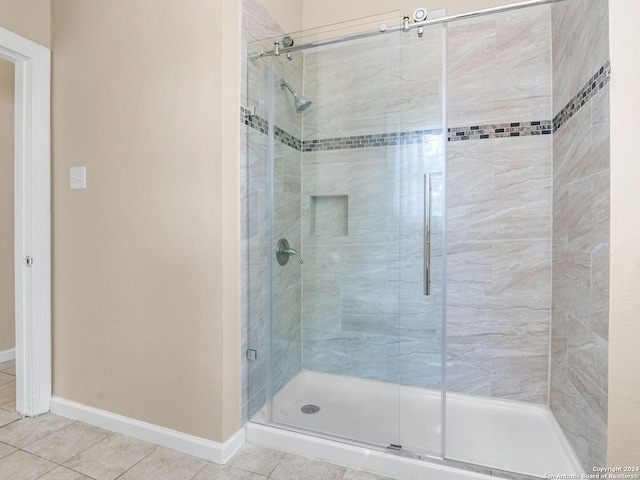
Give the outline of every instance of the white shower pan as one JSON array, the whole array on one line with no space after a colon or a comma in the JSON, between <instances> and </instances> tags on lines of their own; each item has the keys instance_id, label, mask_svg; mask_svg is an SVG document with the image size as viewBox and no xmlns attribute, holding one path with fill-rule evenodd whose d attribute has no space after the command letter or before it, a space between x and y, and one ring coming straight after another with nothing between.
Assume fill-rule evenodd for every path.
<instances>
[{"instance_id":1,"label":"white shower pan","mask_svg":"<svg viewBox=\"0 0 640 480\"><path fill-rule=\"evenodd\" d=\"M387 453L383 448L372 446L401 445L404 452L417 452L438 456L441 449L441 394L439 390L406 386L371 380L302 370L273 399L271 422L266 405L246 426L248 442L378 473L403 480L441 479L446 480L485 478L491 474L502 475L506 472L535 477L562 474L584 474L583 469L548 407L521 402L454 393L446 393L446 435L445 454L447 459L483 467L469 470L454 468L455 462L440 462L436 459L417 460ZM319 406L318 412L309 414L302 411L305 406ZM358 445L344 443L357 438Z\"/></svg>"}]
</instances>

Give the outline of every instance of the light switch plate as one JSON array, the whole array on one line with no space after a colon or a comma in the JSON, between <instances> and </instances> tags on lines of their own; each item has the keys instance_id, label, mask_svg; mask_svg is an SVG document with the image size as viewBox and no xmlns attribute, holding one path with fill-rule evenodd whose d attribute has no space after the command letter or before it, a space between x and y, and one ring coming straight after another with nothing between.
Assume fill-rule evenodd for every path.
<instances>
[{"instance_id":1,"label":"light switch plate","mask_svg":"<svg viewBox=\"0 0 640 480\"><path fill-rule=\"evenodd\" d=\"M86 189L86 166L81 166L79 167L70 167L70 189L74 190L77 189Z\"/></svg>"}]
</instances>

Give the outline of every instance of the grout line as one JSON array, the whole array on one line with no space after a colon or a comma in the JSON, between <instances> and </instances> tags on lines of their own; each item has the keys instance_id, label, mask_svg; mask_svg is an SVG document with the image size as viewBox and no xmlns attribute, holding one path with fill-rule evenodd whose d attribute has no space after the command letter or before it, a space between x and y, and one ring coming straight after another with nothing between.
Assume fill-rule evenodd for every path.
<instances>
[{"instance_id":1,"label":"grout line","mask_svg":"<svg viewBox=\"0 0 640 480\"><path fill-rule=\"evenodd\" d=\"M119 475L112 480L116 480L120 478L135 467L136 466L145 460L157 451L159 447L158 445L151 444L148 442L144 442L154 446L155 448L148 454L135 463L130 467L124 471Z\"/></svg>"},{"instance_id":2,"label":"grout line","mask_svg":"<svg viewBox=\"0 0 640 480\"><path fill-rule=\"evenodd\" d=\"M206 462L202 467L201 469L197 471L195 475L190 479L193 480L208 467L211 462L207 461Z\"/></svg>"}]
</instances>

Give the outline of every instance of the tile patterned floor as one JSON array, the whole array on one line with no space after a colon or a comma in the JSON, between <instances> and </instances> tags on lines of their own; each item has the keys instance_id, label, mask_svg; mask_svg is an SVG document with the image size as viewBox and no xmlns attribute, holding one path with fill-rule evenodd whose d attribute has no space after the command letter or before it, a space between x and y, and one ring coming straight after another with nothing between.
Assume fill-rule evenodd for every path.
<instances>
[{"instance_id":1,"label":"tile patterned floor","mask_svg":"<svg viewBox=\"0 0 640 480\"><path fill-rule=\"evenodd\" d=\"M11 361L0 363L0 410L15 411L15 394L16 387L15 376L15 360L11 360Z\"/></svg>"},{"instance_id":2,"label":"tile patterned floor","mask_svg":"<svg viewBox=\"0 0 640 480\"><path fill-rule=\"evenodd\" d=\"M245 445L224 467L175 451L52 414L47 414L34 418L20 418L15 411L15 373L13 364L7 362L0 364L0 479L5 480L271 480L389 480L383 477L252 445ZM13 383L13 397L11 387L2 388Z\"/></svg>"}]
</instances>

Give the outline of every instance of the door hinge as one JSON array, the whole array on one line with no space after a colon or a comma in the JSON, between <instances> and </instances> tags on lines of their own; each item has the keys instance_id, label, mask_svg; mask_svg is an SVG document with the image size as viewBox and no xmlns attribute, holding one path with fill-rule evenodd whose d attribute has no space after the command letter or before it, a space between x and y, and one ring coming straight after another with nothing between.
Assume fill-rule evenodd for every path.
<instances>
[{"instance_id":1,"label":"door hinge","mask_svg":"<svg viewBox=\"0 0 640 480\"><path fill-rule=\"evenodd\" d=\"M33 257L29 256L26 256L25 259L25 265L28 267L32 267L34 262L34 261Z\"/></svg>"}]
</instances>

